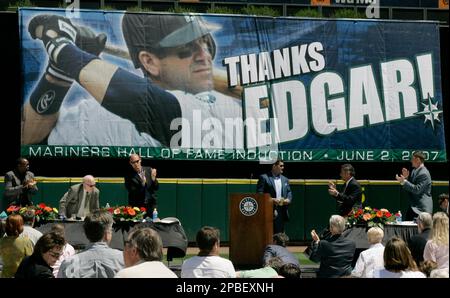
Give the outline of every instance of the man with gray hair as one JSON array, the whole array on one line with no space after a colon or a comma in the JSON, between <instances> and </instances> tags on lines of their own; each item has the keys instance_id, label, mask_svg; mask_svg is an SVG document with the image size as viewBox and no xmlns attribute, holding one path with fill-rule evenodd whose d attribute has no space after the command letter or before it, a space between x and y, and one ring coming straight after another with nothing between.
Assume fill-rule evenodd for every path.
<instances>
[{"instance_id":1,"label":"man with gray hair","mask_svg":"<svg viewBox=\"0 0 450 298\"><path fill-rule=\"evenodd\" d=\"M315 262L320 262L320 267L316 277L323 278L330 278L346 276L351 274L352 266L352 262L356 248L355 242L342 236L344 229L345 231L346 219L339 215L332 215L329 220L329 224L331 236L325 240L320 239L315 230L310 231L313 241L310 259Z\"/></svg>"},{"instance_id":2,"label":"man with gray hair","mask_svg":"<svg viewBox=\"0 0 450 298\"><path fill-rule=\"evenodd\" d=\"M35 222L35 211L32 207L28 207L25 212L21 214L23 218L24 222L24 228L23 232L19 235L22 237L27 237L32 241L33 245L34 246L38 240L43 234L39 231L34 228L33 227L33 226Z\"/></svg>"},{"instance_id":3,"label":"man with gray hair","mask_svg":"<svg viewBox=\"0 0 450 298\"><path fill-rule=\"evenodd\" d=\"M163 246L162 241L158 233L150 228L139 228L129 233L127 242L125 240L123 255L126 268L118 272L115 277L118 278L175 278L178 276L162 263L163 253Z\"/></svg>"},{"instance_id":4,"label":"man with gray hair","mask_svg":"<svg viewBox=\"0 0 450 298\"><path fill-rule=\"evenodd\" d=\"M426 244L430 236L431 231L433 223L432 216L431 214L426 212L421 212L417 218L417 226L419 233L411 237L408 241L408 246L415 261L418 266L424 261L423 254Z\"/></svg>"},{"instance_id":5,"label":"man with gray hair","mask_svg":"<svg viewBox=\"0 0 450 298\"><path fill-rule=\"evenodd\" d=\"M82 219L93 212L95 210L99 209L99 195L100 191L96 188L96 184L95 179L92 175L85 175L83 179L82 183L77 184L70 187L69 189L60 200L59 211L60 216L73 219L75 217Z\"/></svg>"},{"instance_id":6,"label":"man with gray hair","mask_svg":"<svg viewBox=\"0 0 450 298\"><path fill-rule=\"evenodd\" d=\"M367 232L368 241L370 245L368 249L362 252L361 253L351 274L351 275L355 277L368 278L372 278L375 270L384 269L384 247L382 243L384 233L382 229L378 227L371 227Z\"/></svg>"},{"instance_id":7,"label":"man with gray hair","mask_svg":"<svg viewBox=\"0 0 450 298\"><path fill-rule=\"evenodd\" d=\"M90 242L87 246L85 250L63 261L58 273L58 278L111 278L124 267L123 253L119 250L110 248L108 245L111 241L112 237L112 231L113 219L111 214L105 210L96 210L85 218L83 227L87 238Z\"/></svg>"}]
</instances>

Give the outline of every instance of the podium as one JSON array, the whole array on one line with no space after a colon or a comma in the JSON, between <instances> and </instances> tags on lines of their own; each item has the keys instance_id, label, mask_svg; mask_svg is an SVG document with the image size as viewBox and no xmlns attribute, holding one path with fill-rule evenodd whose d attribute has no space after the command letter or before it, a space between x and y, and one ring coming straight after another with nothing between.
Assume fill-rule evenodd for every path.
<instances>
[{"instance_id":1,"label":"podium","mask_svg":"<svg viewBox=\"0 0 450 298\"><path fill-rule=\"evenodd\" d=\"M229 211L230 217L229 257L235 266L254 266L261 267L262 259L265 247L272 243L273 231L273 204L269 194L241 193L234 193L230 197Z\"/></svg>"}]
</instances>

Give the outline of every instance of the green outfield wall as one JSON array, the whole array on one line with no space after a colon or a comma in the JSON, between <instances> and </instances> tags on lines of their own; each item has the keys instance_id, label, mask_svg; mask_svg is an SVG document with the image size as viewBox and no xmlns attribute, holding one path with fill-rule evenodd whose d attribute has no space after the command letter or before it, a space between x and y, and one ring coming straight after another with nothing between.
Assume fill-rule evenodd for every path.
<instances>
[{"instance_id":1,"label":"green outfield wall","mask_svg":"<svg viewBox=\"0 0 450 298\"><path fill-rule=\"evenodd\" d=\"M229 236L228 217L228 202L230 194L242 192L255 192L257 180L243 179L159 179L160 187L158 194L158 210L160 218L169 217L176 217L181 221L189 241L195 241L195 233L201 226L208 225L218 227L221 231L221 241L228 241ZM289 209L291 219L286 228L286 232L293 242L310 240L309 231L314 228L320 230L327 225L328 219L335 209L334 199L328 195L328 180L310 180L294 179L289 181L293 192L293 201ZM365 205L377 208L386 208L392 212L400 210L405 214L408 206L407 196L397 181L359 180L364 189ZM71 185L81 182L81 178L64 178L37 177L39 192L34 198L34 203L42 202L58 208L59 200ZM100 205L105 206L108 202L111 206L127 204L127 194L122 178L97 178L97 186L100 190ZM435 212L438 208L437 198L440 193L449 192L449 181L433 181L432 194ZM0 211L7 207L4 198L0 205ZM3 179L0 179L0 190L3 194L4 185Z\"/></svg>"}]
</instances>

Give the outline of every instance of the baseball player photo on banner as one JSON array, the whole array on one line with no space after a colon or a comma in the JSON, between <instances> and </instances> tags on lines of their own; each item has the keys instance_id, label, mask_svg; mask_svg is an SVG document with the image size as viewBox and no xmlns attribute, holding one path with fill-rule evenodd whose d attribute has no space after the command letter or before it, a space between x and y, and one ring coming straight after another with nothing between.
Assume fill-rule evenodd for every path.
<instances>
[{"instance_id":1,"label":"baseball player photo on banner","mask_svg":"<svg viewBox=\"0 0 450 298\"><path fill-rule=\"evenodd\" d=\"M23 156L62 157L125 157L134 152L145 158L204 160L270 160L279 157L287 161L338 161L348 159L367 161L409 160L413 151L418 149L425 151L429 161L446 161L443 123L438 22L397 22L376 20L331 20L203 14L139 13L115 11L81 10L74 18L61 9L39 9L25 8L19 10L23 84L21 149ZM423 42L417 43L417 35L423 36Z\"/></svg>"}]
</instances>

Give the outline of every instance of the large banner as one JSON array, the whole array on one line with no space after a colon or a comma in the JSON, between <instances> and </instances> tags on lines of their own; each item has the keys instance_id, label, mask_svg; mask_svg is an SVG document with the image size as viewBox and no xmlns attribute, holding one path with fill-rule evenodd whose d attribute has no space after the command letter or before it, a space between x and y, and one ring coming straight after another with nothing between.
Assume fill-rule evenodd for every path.
<instances>
[{"instance_id":1,"label":"large banner","mask_svg":"<svg viewBox=\"0 0 450 298\"><path fill-rule=\"evenodd\" d=\"M20 18L23 80L22 155L33 157L124 157L136 152L145 158L207 160L273 160L279 156L286 161L391 161L410 160L413 150L423 150L429 161L446 161L442 105L438 23L361 20L333 20L190 14L186 15L87 11L69 13L63 10L21 9Z\"/></svg>"}]
</instances>

